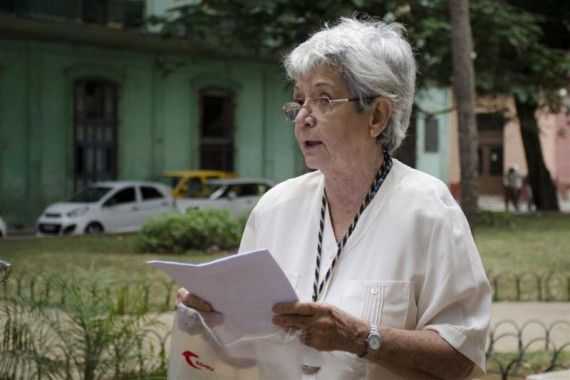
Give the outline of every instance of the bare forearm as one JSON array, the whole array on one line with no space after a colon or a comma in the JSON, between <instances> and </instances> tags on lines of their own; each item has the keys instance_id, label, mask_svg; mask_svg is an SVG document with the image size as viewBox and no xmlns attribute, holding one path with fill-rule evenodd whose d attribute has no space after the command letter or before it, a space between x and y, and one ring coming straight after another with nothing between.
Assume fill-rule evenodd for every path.
<instances>
[{"instance_id":1,"label":"bare forearm","mask_svg":"<svg viewBox=\"0 0 570 380\"><path fill-rule=\"evenodd\" d=\"M467 377L473 367L473 363L453 348L434 331L426 330L421 331L407 330L379 327L382 336L383 344L376 357L371 360L407 378L414 379L463 379Z\"/></svg>"},{"instance_id":2,"label":"bare forearm","mask_svg":"<svg viewBox=\"0 0 570 380\"><path fill-rule=\"evenodd\" d=\"M381 349L370 360L404 377L412 379L462 379L467 377L473 367L472 362L466 358L445 341L437 332L429 330L407 330L378 326L382 340ZM368 322L353 316L331 305L307 302L277 304L272 310L277 314L273 319L273 323L280 326L303 329L302 342L307 345L321 351L343 350L361 356L367 352L367 346L366 339L370 331L370 326Z\"/></svg>"}]
</instances>

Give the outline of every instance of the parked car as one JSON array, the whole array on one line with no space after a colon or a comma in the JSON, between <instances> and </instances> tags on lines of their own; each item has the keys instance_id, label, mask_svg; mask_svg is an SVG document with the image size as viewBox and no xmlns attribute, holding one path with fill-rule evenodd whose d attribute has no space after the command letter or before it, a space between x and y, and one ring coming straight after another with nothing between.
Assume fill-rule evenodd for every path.
<instances>
[{"instance_id":1,"label":"parked car","mask_svg":"<svg viewBox=\"0 0 570 380\"><path fill-rule=\"evenodd\" d=\"M68 201L56 203L46 208L37 221L36 228L37 235L42 236L93 234L105 232L129 232L138 231L143 222L150 218L177 211L174 204L174 200L170 194L170 188L160 183L136 181L116 181L95 183L72 196Z\"/></svg>"},{"instance_id":2,"label":"parked car","mask_svg":"<svg viewBox=\"0 0 570 380\"><path fill-rule=\"evenodd\" d=\"M246 179L237 178L233 179L218 179L206 181L206 186L211 190L211 195L206 198L180 198L176 200L176 204L179 211L184 213L192 209L203 209L207 208L214 209L227 209L231 214L237 218L250 212L254 207L262 195L274 185L272 181L265 179Z\"/></svg>"},{"instance_id":3,"label":"parked car","mask_svg":"<svg viewBox=\"0 0 570 380\"><path fill-rule=\"evenodd\" d=\"M171 193L174 198L189 197L208 197L211 193L211 189L206 186L206 181L213 179L235 178L237 176L234 173L221 171L209 170L191 170L189 171L166 171L161 174L163 181L172 187Z\"/></svg>"},{"instance_id":4,"label":"parked car","mask_svg":"<svg viewBox=\"0 0 570 380\"><path fill-rule=\"evenodd\" d=\"M0 238L3 238L7 236L7 226L1 216L0 217Z\"/></svg>"}]
</instances>

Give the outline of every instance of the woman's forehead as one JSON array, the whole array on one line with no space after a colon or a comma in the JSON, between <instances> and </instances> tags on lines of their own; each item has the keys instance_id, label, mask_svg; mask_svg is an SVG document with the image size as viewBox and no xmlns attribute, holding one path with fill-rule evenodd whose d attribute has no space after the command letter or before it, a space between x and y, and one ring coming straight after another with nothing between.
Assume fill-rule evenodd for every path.
<instances>
[{"instance_id":1,"label":"woman's forehead","mask_svg":"<svg viewBox=\"0 0 570 380\"><path fill-rule=\"evenodd\" d=\"M299 77L297 79L294 86L294 92L318 89L338 89L344 87L344 84L338 72L328 67L317 67L307 74Z\"/></svg>"}]
</instances>

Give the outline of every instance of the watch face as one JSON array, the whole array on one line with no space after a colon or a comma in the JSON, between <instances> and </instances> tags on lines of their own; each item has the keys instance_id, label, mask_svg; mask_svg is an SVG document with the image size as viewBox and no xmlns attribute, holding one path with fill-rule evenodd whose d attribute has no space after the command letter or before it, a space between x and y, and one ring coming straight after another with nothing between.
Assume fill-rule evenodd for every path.
<instances>
[{"instance_id":1,"label":"watch face","mask_svg":"<svg viewBox=\"0 0 570 380\"><path fill-rule=\"evenodd\" d=\"M368 343L369 347L373 350L377 350L380 348L381 344L381 338L378 336L371 336L369 339Z\"/></svg>"}]
</instances>

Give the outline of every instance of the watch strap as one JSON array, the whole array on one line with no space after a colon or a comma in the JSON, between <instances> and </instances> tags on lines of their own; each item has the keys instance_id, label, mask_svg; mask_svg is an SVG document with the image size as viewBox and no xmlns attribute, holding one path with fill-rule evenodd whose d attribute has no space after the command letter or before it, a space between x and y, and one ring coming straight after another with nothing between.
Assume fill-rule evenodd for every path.
<instances>
[{"instance_id":1,"label":"watch strap","mask_svg":"<svg viewBox=\"0 0 570 380\"><path fill-rule=\"evenodd\" d=\"M373 337L377 337L380 341L381 342L381 336L378 328L376 324L372 323L370 323L370 331L365 341L366 341L367 345L367 350L365 354L361 356L359 355L360 359L361 358L367 359L373 356L378 352L379 348L377 349L372 349L370 345L370 339Z\"/></svg>"}]
</instances>

